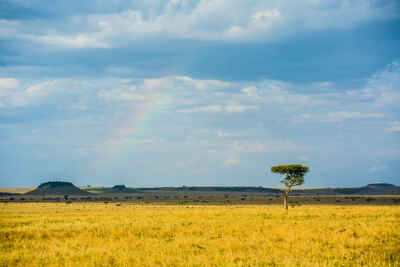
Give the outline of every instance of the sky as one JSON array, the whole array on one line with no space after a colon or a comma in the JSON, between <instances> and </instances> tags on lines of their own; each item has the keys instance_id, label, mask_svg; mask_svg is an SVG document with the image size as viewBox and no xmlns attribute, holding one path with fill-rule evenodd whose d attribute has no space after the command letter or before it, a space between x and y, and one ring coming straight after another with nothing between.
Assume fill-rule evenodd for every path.
<instances>
[{"instance_id":1,"label":"sky","mask_svg":"<svg viewBox=\"0 0 400 267\"><path fill-rule=\"evenodd\" d=\"M234 186L280 186L281 177L270 172L270 166L296 163L310 166L310 171L305 177L305 187L335 186L361 186L369 183L384 182L400 185L400 1L393 0L136 0L48 1L40 0L0 0L0 187L35 186L43 182L57 180L70 181L78 185L179 186L229 185Z\"/></svg>"}]
</instances>

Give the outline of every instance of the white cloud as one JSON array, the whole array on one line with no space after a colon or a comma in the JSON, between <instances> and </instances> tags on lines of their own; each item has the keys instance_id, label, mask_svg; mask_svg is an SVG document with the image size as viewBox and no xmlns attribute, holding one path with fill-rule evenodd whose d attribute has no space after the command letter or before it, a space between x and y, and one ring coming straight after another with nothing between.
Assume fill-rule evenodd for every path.
<instances>
[{"instance_id":1,"label":"white cloud","mask_svg":"<svg viewBox=\"0 0 400 267\"><path fill-rule=\"evenodd\" d=\"M0 36L6 37L25 38L56 47L63 48L109 48L127 44L141 39L156 38L170 38L212 40L243 41L273 41L285 36L301 32L316 30L354 27L361 23L365 22L395 18L399 17L395 1L388 1L379 5L367 0L349 1L345 0L333 1L302 1L292 0L270 1L254 1L250 3L245 1L233 0L185 1L169 0L171 1L148 4L140 1L120 12L97 14L81 14L66 18L70 29L75 26L75 32L66 32L63 26L46 27L41 31L29 32L29 22L16 22L5 20L0 20Z\"/></svg>"},{"instance_id":2,"label":"white cloud","mask_svg":"<svg viewBox=\"0 0 400 267\"><path fill-rule=\"evenodd\" d=\"M240 164L240 158L236 155L229 155L225 160L225 165L230 166L235 166Z\"/></svg>"},{"instance_id":3,"label":"white cloud","mask_svg":"<svg viewBox=\"0 0 400 267\"><path fill-rule=\"evenodd\" d=\"M378 119L385 120L398 117L398 104L400 100L400 94L398 90L400 87L400 62L394 61L383 70L376 73L368 79L366 85L362 88L349 90L342 92L339 90L335 93L324 92L311 94L304 98L305 102L316 104L311 112L302 112L295 116L294 120L297 122L314 121L321 122L339 122L354 119Z\"/></svg>"},{"instance_id":4,"label":"white cloud","mask_svg":"<svg viewBox=\"0 0 400 267\"><path fill-rule=\"evenodd\" d=\"M371 100L375 106L380 107L394 103L400 102L400 94L398 91L400 84L400 62L395 61L390 64L383 70L376 73L369 78L365 87L361 89L355 90L348 90L347 95L352 97L357 98L364 100Z\"/></svg>"},{"instance_id":5,"label":"white cloud","mask_svg":"<svg viewBox=\"0 0 400 267\"><path fill-rule=\"evenodd\" d=\"M15 108L33 105L43 104L52 105L57 108L62 108L64 104L73 105L72 101L80 96L87 96L89 90L91 85L85 81L68 79L59 79L55 80L51 80L39 82L32 84L28 84L13 83L17 87L0 99L0 107L7 108ZM86 103L78 103L82 106Z\"/></svg>"},{"instance_id":6,"label":"white cloud","mask_svg":"<svg viewBox=\"0 0 400 267\"><path fill-rule=\"evenodd\" d=\"M383 92L377 97L375 101L375 105L382 106L388 105L391 104L396 104L400 102L400 92L393 92L388 91L390 92Z\"/></svg>"},{"instance_id":7,"label":"white cloud","mask_svg":"<svg viewBox=\"0 0 400 267\"><path fill-rule=\"evenodd\" d=\"M186 109L179 110L180 112L185 113L208 112L220 112L235 113L239 113L251 110L259 110L259 106L252 106L236 104L228 104L226 105L213 105L197 107Z\"/></svg>"},{"instance_id":8,"label":"white cloud","mask_svg":"<svg viewBox=\"0 0 400 267\"><path fill-rule=\"evenodd\" d=\"M31 105L54 105L54 108L70 109L80 111L88 111L90 107L109 102L114 104L114 110L124 107L132 107L136 104L137 109L156 107L160 110L171 110L181 113L205 113L235 114L249 112L273 112L282 118L299 123L308 121L323 122L340 122L348 120L379 120L388 122L396 119L398 90L400 83L400 64L394 62L384 70L373 75L364 88L345 91L334 88L334 84L328 81L298 84L274 80L267 80L252 82L229 82L218 80L197 79L186 76L167 76L158 78L125 80L109 78L99 79L69 79L47 80L31 84L11 78L0 78L0 108L13 108ZM298 93L305 86L313 89L306 93Z\"/></svg>"},{"instance_id":9,"label":"white cloud","mask_svg":"<svg viewBox=\"0 0 400 267\"><path fill-rule=\"evenodd\" d=\"M274 80L266 80L254 82L229 82L218 80L197 79L186 76L167 76L158 78L125 80L109 78L88 80L78 79L69 79L47 80L28 85L13 78L0 78L1 95L0 108L9 108L40 104L52 105L58 109L70 109L78 111L87 111L92 106L107 102L115 102L115 111L123 105L129 107L135 104L138 109L156 106L160 110L173 110L180 113L209 113L232 114L250 112L273 112L283 118L299 123L308 121L323 122L340 122L348 120L393 120L396 116L397 98L398 94L397 89L400 84L400 65L396 61L384 70L375 74L368 81L365 87L357 90L353 89L348 91L334 90L334 84L328 81L298 84ZM296 93L305 86L313 88L307 93ZM385 101L385 105L377 104Z\"/></svg>"},{"instance_id":10,"label":"white cloud","mask_svg":"<svg viewBox=\"0 0 400 267\"><path fill-rule=\"evenodd\" d=\"M0 19L0 38L5 38L3 39L14 37L19 37L21 29L22 23L18 21L14 21L2 19Z\"/></svg>"},{"instance_id":11,"label":"white cloud","mask_svg":"<svg viewBox=\"0 0 400 267\"><path fill-rule=\"evenodd\" d=\"M245 136L245 134L241 132L237 132L227 131L218 130L216 134L219 137L236 137Z\"/></svg>"},{"instance_id":12,"label":"white cloud","mask_svg":"<svg viewBox=\"0 0 400 267\"><path fill-rule=\"evenodd\" d=\"M222 152L225 158L223 163L227 166L235 166L240 164L242 158L248 158L250 154L280 153L293 152L304 151L308 151L312 149L310 146L296 144L295 142L288 140L254 140L249 139L245 140L236 140L232 142L220 143L214 145L218 148L218 151Z\"/></svg>"},{"instance_id":13,"label":"white cloud","mask_svg":"<svg viewBox=\"0 0 400 267\"><path fill-rule=\"evenodd\" d=\"M313 82L311 85L312 88L316 88L322 90L320 89L325 89L332 88L334 85L335 84L331 81L324 81L320 82Z\"/></svg>"},{"instance_id":14,"label":"white cloud","mask_svg":"<svg viewBox=\"0 0 400 267\"><path fill-rule=\"evenodd\" d=\"M105 89L98 92L97 95L98 98L106 100L121 101L143 101L148 100L148 96L145 95L138 92L137 87L133 85L130 85L126 86L122 84L119 88L113 89Z\"/></svg>"},{"instance_id":15,"label":"white cloud","mask_svg":"<svg viewBox=\"0 0 400 267\"><path fill-rule=\"evenodd\" d=\"M33 85L27 88L25 92L27 93L25 94L36 95L45 95L51 93L52 89L54 89L55 84L56 86L57 81L46 81L41 83Z\"/></svg>"},{"instance_id":16,"label":"white cloud","mask_svg":"<svg viewBox=\"0 0 400 267\"><path fill-rule=\"evenodd\" d=\"M4 108L8 106L9 104L10 98L12 98L12 96L16 94L16 90L19 86L19 82L17 79L11 78L0 78L0 108Z\"/></svg>"},{"instance_id":17,"label":"white cloud","mask_svg":"<svg viewBox=\"0 0 400 267\"><path fill-rule=\"evenodd\" d=\"M388 130L391 132L400 132L400 121L394 121L390 123L390 128Z\"/></svg>"},{"instance_id":18,"label":"white cloud","mask_svg":"<svg viewBox=\"0 0 400 267\"><path fill-rule=\"evenodd\" d=\"M83 111L88 110L88 105L83 103L74 103L68 107L72 110L78 110Z\"/></svg>"},{"instance_id":19,"label":"white cloud","mask_svg":"<svg viewBox=\"0 0 400 267\"><path fill-rule=\"evenodd\" d=\"M45 44L62 48L64 47L73 48L111 48L111 45L104 41L99 38L96 34L84 33L73 35L63 35L59 34L53 35L41 35L43 36L28 35L29 39Z\"/></svg>"},{"instance_id":20,"label":"white cloud","mask_svg":"<svg viewBox=\"0 0 400 267\"><path fill-rule=\"evenodd\" d=\"M205 80L195 79L185 76L165 76L165 77L145 79L134 79L126 81L116 81L112 88L106 88L98 91L97 96L100 99L107 101L138 102L144 103L162 101L164 104L173 102L175 107L179 107L180 105L191 106L198 102L200 102L205 98L224 94L217 92L231 84L228 82L216 80ZM203 107L193 110L183 111L184 112L211 111L221 111L225 109L229 112L233 112L237 109L245 109L242 107L236 107L233 105L229 105L225 108L218 105Z\"/></svg>"},{"instance_id":21,"label":"white cloud","mask_svg":"<svg viewBox=\"0 0 400 267\"><path fill-rule=\"evenodd\" d=\"M230 141L226 142L216 141L216 143L211 146L221 153L221 156L224 157L224 164L227 166L235 166L240 164L242 159L249 158L253 154L259 156L259 154L297 152L303 151L308 151L312 150L312 147L307 145L301 145L289 140L255 140L251 138L245 138L247 139Z\"/></svg>"},{"instance_id":22,"label":"white cloud","mask_svg":"<svg viewBox=\"0 0 400 267\"><path fill-rule=\"evenodd\" d=\"M232 103L225 106L225 111L229 112L230 113L234 113L238 112L238 113L247 111L251 110L256 111L254 110L259 110L259 107L254 105L243 105Z\"/></svg>"},{"instance_id":23,"label":"white cloud","mask_svg":"<svg viewBox=\"0 0 400 267\"><path fill-rule=\"evenodd\" d=\"M296 116L295 121L300 122L310 120L322 122L341 122L346 120L355 119L372 119L383 118L385 114L381 113L366 113L355 111L337 111L333 112L329 112L324 114L318 113L312 113L314 114L306 113L300 114Z\"/></svg>"},{"instance_id":24,"label":"white cloud","mask_svg":"<svg viewBox=\"0 0 400 267\"><path fill-rule=\"evenodd\" d=\"M296 144L293 142L288 140L286 141L235 141L231 144L232 150L236 152L247 153L267 153L272 152L293 151L303 151L308 150L311 148L306 146Z\"/></svg>"},{"instance_id":25,"label":"white cloud","mask_svg":"<svg viewBox=\"0 0 400 267\"><path fill-rule=\"evenodd\" d=\"M135 138L131 140L138 144L154 144L159 145L161 143L165 142L165 140L163 138L159 137L154 137L154 136L150 138Z\"/></svg>"},{"instance_id":26,"label":"white cloud","mask_svg":"<svg viewBox=\"0 0 400 267\"><path fill-rule=\"evenodd\" d=\"M384 114L382 113L368 113L356 112L342 111L339 111L335 112L330 112L326 115L326 119L327 121L338 122L349 119L356 119L375 118L380 118L384 117Z\"/></svg>"},{"instance_id":27,"label":"white cloud","mask_svg":"<svg viewBox=\"0 0 400 267\"><path fill-rule=\"evenodd\" d=\"M242 92L251 97L258 97L258 91L257 87L253 86L248 86L250 87L245 87L241 89L241 93Z\"/></svg>"},{"instance_id":28,"label":"white cloud","mask_svg":"<svg viewBox=\"0 0 400 267\"><path fill-rule=\"evenodd\" d=\"M206 106L193 108L180 110L180 112L185 113L203 112L220 112L224 110L224 107L220 105L214 105L212 106Z\"/></svg>"},{"instance_id":29,"label":"white cloud","mask_svg":"<svg viewBox=\"0 0 400 267\"><path fill-rule=\"evenodd\" d=\"M278 18L281 17L281 13L276 9L273 9L269 10L259 11L253 14L252 17L253 21L258 22L263 22L273 20Z\"/></svg>"},{"instance_id":30,"label":"white cloud","mask_svg":"<svg viewBox=\"0 0 400 267\"><path fill-rule=\"evenodd\" d=\"M187 84L190 85L195 89L200 90L207 90L221 88L225 88L232 84L230 83L225 81L215 80L206 80L194 79L190 77L184 76L177 76L173 78L177 80L178 81L182 81Z\"/></svg>"},{"instance_id":31,"label":"white cloud","mask_svg":"<svg viewBox=\"0 0 400 267\"><path fill-rule=\"evenodd\" d=\"M165 10L151 16L145 16L143 10L131 10L109 15L96 15L88 16L88 23L91 28L97 28L97 34L105 40L115 39L124 35L132 40L149 36L164 36L176 38L204 39L213 40L274 40L280 36L301 30L336 28L341 27L354 27L357 23L377 19L385 19L391 16L396 16L392 4L376 7L371 5L366 1L359 1L349 2L344 0L335 5L325 5L321 3L294 2L290 0L277 2L265 1L254 2L250 4L239 1L231 1L213 0L209 1L200 1L193 5L188 5L184 8L170 8L177 5L175 1L170 1Z\"/></svg>"},{"instance_id":32,"label":"white cloud","mask_svg":"<svg viewBox=\"0 0 400 267\"><path fill-rule=\"evenodd\" d=\"M307 156L299 156L298 158L300 161L309 162L311 159Z\"/></svg>"},{"instance_id":33,"label":"white cloud","mask_svg":"<svg viewBox=\"0 0 400 267\"><path fill-rule=\"evenodd\" d=\"M13 78L0 78L0 94L2 91L2 89L10 89L17 88L19 85L19 83L17 79Z\"/></svg>"},{"instance_id":34,"label":"white cloud","mask_svg":"<svg viewBox=\"0 0 400 267\"><path fill-rule=\"evenodd\" d=\"M373 172L372 173L385 171L385 170L389 168L385 165L381 164L377 165L374 165L369 168L369 172Z\"/></svg>"}]
</instances>

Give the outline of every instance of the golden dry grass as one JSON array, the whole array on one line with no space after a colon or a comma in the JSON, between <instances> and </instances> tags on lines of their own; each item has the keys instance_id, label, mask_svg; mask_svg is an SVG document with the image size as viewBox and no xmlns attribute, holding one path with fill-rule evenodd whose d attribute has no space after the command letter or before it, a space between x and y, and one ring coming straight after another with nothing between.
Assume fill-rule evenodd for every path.
<instances>
[{"instance_id":1,"label":"golden dry grass","mask_svg":"<svg viewBox=\"0 0 400 267\"><path fill-rule=\"evenodd\" d=\"M22 194L33 190L37 187L15 187L13 188L8 187L4 188L0 188L0 192L13 193L17 193Z\"/></svg>"},{"instance_id":2,"label":"golden dry grass","mask_svg":"<svg viewBox=\"0 0 400 267\"><path fill-rule=\"evenodd\" d=\"M70 204L58 203L0 203L0 266L211 266L400 266L400 206L303 206L290 209L287 214L280 206L273 205L221 206L136 205L128 203L74 203Z\"/></svg>"}]
</instances>

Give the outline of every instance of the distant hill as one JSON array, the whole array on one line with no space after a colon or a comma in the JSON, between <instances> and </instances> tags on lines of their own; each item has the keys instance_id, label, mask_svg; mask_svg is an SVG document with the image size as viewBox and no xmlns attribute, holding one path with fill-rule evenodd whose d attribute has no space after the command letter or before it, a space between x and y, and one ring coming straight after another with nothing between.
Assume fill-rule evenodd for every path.
<instances>
[{"instance_id":1,"label":"distant hill","mask_svg":"<svg viewBox=\"0 0 400 267\"><path fill-rule=\"evenodd\" d=\"M141 191L161 191L169 192L167 191L190 192L241 192L246 193L244 192L250 193L254 192L255 193L280 193L281 191L282 190L271 188L260 187L256 187L230 186L184 186L180 187L165 187L143 188L134 188Z\"/></svg>"},{"instance_id":2,"label":"distant hill","mask_svg":"<svg viewBox=\"0 0 400 267\"><path fill-rule=\"evenodd\" d=\"M112 187L93 187L81 189L68 182L48 182L40 185L36 188L24 194L33 195L88 195L92 193L101 194L115 194L152 193L160 193L187 192L188 194L192 193L215 192L233 192L240 193L269 194L273 195L280 194L281 190L278 188L252 187L234 186L192 186L170 187L162 187L130 188L123 185L116 185ZM293 190L291 194L294 195L400 195L400 187L392 184L384 183L373 183L360 187L338 187L316 188L298 188ZM0 196L9 196L13 195L17 192L24 192L16 188L0 188Z\"/></svg>"},{"instance_id":3,"label":"distant hill","mask_svg":"<svg viewBox=\"0 0 400 267\"><path fill-rule=\"evenodd\" d=\"M392 184L386 183L372 183L374 184L369 184L365 187L372 188L395 188L396 186Z\"/></svg>"},{"instance_id":4,"label":"distant hill","mask_svg":"<svg viewBox=\"0 0 400 267\"><path fill-rule=\"evenodd\" d=\"M137 190L132 188L128 188L124 185L116 185L111 188L108 188L102 191L102 193L113 194L117 194L132 193L136 193L141 192Z\"/></svg>"},{"instance_id":5,"label":"distant hill","mask_svg":"<svg viewBox=\"0 0 400 267\"><path fill-rule=\"evenodd\" d=\"M383 183L377 183L375 184L371 184L361 187L354 187L342 188L338 187L328 188L294 189L291 195L301 195L305 194L312 195L345 195L349 194L360 195L400 195L400 187L391 184ZM230 186L183 186L181 187L164 187L142 188L133 188L140 192L213 192L227 192L250 193L281 194L281 190L276 188L254 187Z\"/></svg>"},{"instance_id":6,"label":"distant hill","mask_svg":"<svg viewBox=\"0 0 400 267\"><path fill-rule=\"evenodd\" d=\"M21 195L18 193L14 193L4 192L0 192L0 196L12 196Z\"/></svg>"},{"instance_id":7,"label":"distant hill","mask_svg":"<svg viewBox=\"0 0 400 267\"><path fill-rule=\"evenodd\" d=\"M80 189L71 183L69 182L62 182L56 181L54 182L48 182L40 184L37 188L33 190L26 193L24 194L29 195L89 195L90 193L86 191Z\"/></svg>"},{"instance_id":8,"label":"distant hill","mask_svg":"<svg viewBox=\"0 0 400 267\"><path fill-rule=\"evenodd\" d=\"M400 187L396 186L392 184L384 183L376 183L374 184L369 184L365 186L361 187L357 187L339 188L341 187L333 188L327 188L305 189L300 189L292 191L295 194L309 194L332 195L342 194L346 195L348 194L361 195L400 195Z\"/></svg>"},{"instance_id":9,"label":"distant hill","mask_svg":"<svg viewBox=\"0 0 400 267\"><path fill-rule=\"evenodd\" d=\"M367 186L359 187L339 188L341 187L329 188L321 188L299 189L293 189L292 195L300 194L323 195L357 194L364 195L400 195L400 187L390 184L380 183L375 184L368 184ZM180 187L166 187L144 188L134 188L137 190L143 192L227 192L250 193L279 194L280 194L282 190L275 188L255 187L227 186L184 186Z\"/></svg>"}]
</instances>

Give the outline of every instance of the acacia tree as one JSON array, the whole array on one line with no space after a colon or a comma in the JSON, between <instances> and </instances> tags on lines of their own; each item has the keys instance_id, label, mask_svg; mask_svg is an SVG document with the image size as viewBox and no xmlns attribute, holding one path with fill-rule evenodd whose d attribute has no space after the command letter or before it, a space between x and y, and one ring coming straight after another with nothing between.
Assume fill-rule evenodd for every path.
<instances>
[{"instance_id":1,"label":"acacia tree","mask_svg":"<svg viewBox=\"0 0 400 267\"><path fill-rule=\"evenodd\" d=\"M281 181L286 187L283 192L284 206L284 207L287 211L288 208L288 198L289 192L291 192L293 186L297 186L303 184L304 182L304 175L309 171L309 167L301 165L302 164L292 164L288 165L284 165L272 166L271 168L271 172L274 173L283 174L286 176Z\"/></svg>"}]
</instances>

